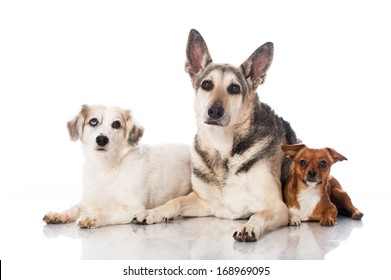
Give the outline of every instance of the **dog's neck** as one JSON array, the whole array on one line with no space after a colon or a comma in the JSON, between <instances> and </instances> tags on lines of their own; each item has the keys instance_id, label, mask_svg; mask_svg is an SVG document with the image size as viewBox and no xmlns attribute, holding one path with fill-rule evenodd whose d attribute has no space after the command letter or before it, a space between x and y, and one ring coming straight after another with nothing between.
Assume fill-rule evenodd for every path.
<instances>
[{"instance_id":1,"label":"dog's neck","mask_svg":"<svg viewBox=\"0 0 391 280\"><path fill-rule=\"evenodd\" d=\"M131 148L126 149L122 149L119 151L115 150L113 151L103 152L99 152L86 147L86 148L83 149L85 158L85 163L90 165L97 169L103 169L105 170L110 169L114 169L118 166L119 166L124 157L129 151Z\"/></svg>"},{"instance_id":2,"label":"dog's neck","mask_svg":"<svg viewBox=\"0 0 391 280\"><path fill-rule=\"evenodd\" d=\"M198 131L201 137L205 141L202 144L208 147L212 147L220 153L222 154L229 153L233 146L233 132L231 128L226 127L214 126L202 124L201 127Z\"/></svg>"}]
</instances>

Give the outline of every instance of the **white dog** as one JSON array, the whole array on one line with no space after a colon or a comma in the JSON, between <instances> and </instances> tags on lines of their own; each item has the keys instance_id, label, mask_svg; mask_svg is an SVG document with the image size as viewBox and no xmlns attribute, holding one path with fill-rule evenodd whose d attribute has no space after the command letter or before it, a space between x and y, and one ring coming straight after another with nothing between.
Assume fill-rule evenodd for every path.
<instances>
[{"instance_id":1,"label":"white dog","mask_svg":"<svg viewBox=\"0 0 391 280\"><path fill-rule=\"evenodd\" d=\"M83 144L83 150L85 158L84 175L84 187L83 196L80 203L61 213L50 212L44 216L43 220L49 224L67 223L76 221L77 225L82 228L93 228L110 225L130 223L138 212L161 205L174 198L188 194L191 190L190 148L186 145L176 144L154 146L140 145L138 143L143 134L143 129L132 117L130 110L124 110L118 107L90 106L84 105L79 113L67 124L71 140L76 141L80 139Z\"/></svg>"}]
</instances>

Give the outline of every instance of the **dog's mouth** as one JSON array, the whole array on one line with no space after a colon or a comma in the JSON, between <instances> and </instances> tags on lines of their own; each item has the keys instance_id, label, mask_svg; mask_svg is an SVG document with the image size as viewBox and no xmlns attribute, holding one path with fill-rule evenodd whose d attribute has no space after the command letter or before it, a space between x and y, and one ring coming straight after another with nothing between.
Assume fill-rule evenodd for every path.
<instances>
[{"instance_id":1,"label":"dog's mouth","mask_svg":"<svg viewBox=\"0 0 391 280\"><path fill-rule=\"evenodd\" d=\"M322 183L322 179L320 178L306 178L302 181L305 181L303 182L309 186L313 186L313 187Z\"/></svg>"},{"instance_id":2,"label":"dog's mouth","mask_svg":"<svg viewBox=\"0 0 391 280\"><path fill-rule=\"evenodd\" d=\"M222 123L216 120L206 120L204 123L208 125L217 126L221 126L223 127Z\"/></svg>"},{"instance_id":3,"label":"dog's mouth","mask_svg":"<svg viewBox=\"0 0 391 280\"><path fill-rule=\"evenodd\" d=\"M229 126L230 122L230 118L228 117L224 117L219 119L215 119L208 117L203 119L204 123L205 124L210 126L214 126L225 127Z\"/></svg>"},{"instance_id":4,"label":"dog's mouth","mask_svg":"<svg viewBox=\"0 0 391 280\"><path fill-rule=\"evenodd\" d=\"M103 152L107 152L107 151L106 147L97 147L95 150L98 152L103 153Z\"/></svg>"}]
</instances>

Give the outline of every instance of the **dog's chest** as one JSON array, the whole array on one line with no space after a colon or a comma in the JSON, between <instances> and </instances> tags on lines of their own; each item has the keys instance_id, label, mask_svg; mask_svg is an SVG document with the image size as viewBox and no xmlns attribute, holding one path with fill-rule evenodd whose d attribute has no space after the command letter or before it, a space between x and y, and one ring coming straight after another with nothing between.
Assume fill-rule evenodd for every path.
<instances>
[{"instance_id":1,"label":"dog's chest","mask_svg":"<svg viewBox=\"0 0 391 280\"><path fill-rule=\"evenodd\" d=\"M294 208L294 207L289 209L292 213L302 221L307 221L309 216L311 216L312 213L315 208L319 202L321 198L321 192L317 189L313 187L309 187L309 188L303 190L298 194L297 199L298 202L300 206L300 209Z\"/></svg>"},{"instance_id":2,"label":"dog's chest","mask_svg":"<svg viewBox=\"0 0 391 280\"><path fill-rule=\"evenodd\" d=\"M204 185L198 185L192 186L198 191L199 191L206 200L211 202L213 215L222 218L234 219L247 218L253 214L260 211L266 207L268 198L275 197L277 188L266 165L260 163L247 173L236 173L235 168L224 172L224 179L222 181L220 186Z\"/></svg>"}]
</instances>

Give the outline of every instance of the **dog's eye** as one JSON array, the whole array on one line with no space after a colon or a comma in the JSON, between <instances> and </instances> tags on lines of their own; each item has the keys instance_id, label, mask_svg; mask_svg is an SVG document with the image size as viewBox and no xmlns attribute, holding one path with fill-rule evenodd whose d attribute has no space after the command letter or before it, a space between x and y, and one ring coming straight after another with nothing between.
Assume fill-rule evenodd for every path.
<instances>
[{"instance_id":1,"label":"dog's eye","mask_svg":"<svg viewBox=\"0 0 391 280\"><path fill-rule=\"evenodd\" d=\"M328 165L326 161L325 160L321 160L323 161L320 161L319 166L321 168L327 168Z\"/></svg>"},{"instance_id":2,"label":"dog's eye","mask_svg":"<svg viewBox=\"0 0 391 280\"><path fill-rule=\"evenodd\" d=\"M303 168L307 167L307 162L304 160L300 160L299 165L301 165L299 166Z\"/></svg>"},{"instance_id":3,"label":"dog's eye","mask_svg":"<svg viewBox=\"0 0 391 280\"><path fill-rule=\"evenodd\" d=\"M201 84L201 88L206 91L210 91L212 90L214 86L212 81L208 80L204 80Z\"/></svg>"},{"instance_id":4,"label":"dog's eye","mask_svg":"<svg viewBox=\"0 0 391 280\"><path fill-rule=\"evenodd\" d=\"M92 118L89 122L89 125L93 127L97 126L99 122L98 121L96 118Z\"/></svg>"},{"instance_id":5,"label":"dog's eye","mask_svg":"<svg viewBox=\"0 0 391 280\"><path fill-rule=\"evenodd\" d=\"M240 86L237 84L231 84L227 89L228 93L231 94L239 94L241 91Z\"/></svg>"},{"instance_id":6,"label":"dog's eye","mask_svg":"<svg viewBox=\"0 0 391 280\"><path fill-rule=\"evenodd\" d=\"M121 125L120 121L114 121L112 124L112 128L117 129L118 129L122 126Z\"/></svg>"}]
</instances>

